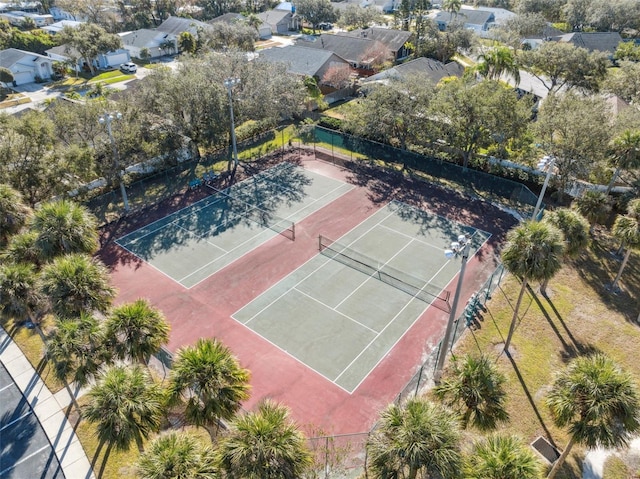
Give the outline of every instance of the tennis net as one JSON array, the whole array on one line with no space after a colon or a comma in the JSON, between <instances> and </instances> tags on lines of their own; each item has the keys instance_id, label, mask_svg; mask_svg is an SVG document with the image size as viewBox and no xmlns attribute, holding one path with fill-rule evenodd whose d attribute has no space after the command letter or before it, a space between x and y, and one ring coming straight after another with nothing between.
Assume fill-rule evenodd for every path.
<instances>
[{"instance_id":1,"label":"tennis net","mask_svg":"<svg viewBox=\"0 0 640 479\"><path fill-rule=\"evenodd\" d=\"M209 184L205 184L206 188L215 196L222 198L232 211L236 212L243 217L260 225L264 228L270 229L288 238L293 241L295 240L295 222L279 217L271 212L262 209L224 191L216 188Z\"/></svg>"},{"instance_id":2,"label":"tennis net","mask_svg":"<svg viewBox=\"0 0 640 479\"><path fill-rule=\"evenodd\" d=\"M319 239L319 249L322 254L392 286L416 298L445 311L450 312L449 302L450 292L433 285L426 281L419 279L390 266L379 262L346 246L340 244L320 234Z\"/></svg>"}]
</instances>

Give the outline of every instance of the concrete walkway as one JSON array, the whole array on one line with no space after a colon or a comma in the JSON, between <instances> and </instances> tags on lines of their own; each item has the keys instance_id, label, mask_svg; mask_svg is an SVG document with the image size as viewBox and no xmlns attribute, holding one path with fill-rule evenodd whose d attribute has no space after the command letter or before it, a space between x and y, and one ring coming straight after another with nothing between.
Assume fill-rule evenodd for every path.
<instances>
[{"instance_id":1,"label":"concrete walkway","mask_svg":"<svg viewBox=\"0 0 640 479\"><path fill-rule=\"evenodd\" d=\"M90 463L78 439L72 426L64 414L70 403L70 396L65 389L54 395L46 386L25 356L4 329L0 327L0 361L5 367L33 410L59 460L63 472L67 479L95 479Z\"/></svg>"},{"instance_id":2,"label":"concrete walkway","mask_svg":"<svg viewBox=\"0 0 640 479\"><path fill-rule=\"evenodd\" d=\"M604 465L608 457L619 452L614 450L599 448L591 450L587 453L583 463L583 479L602 479ZM628 453L640 458L640 437L630 442L628 451L623 452L626 454Z\"/></svg>"}]
</instances>

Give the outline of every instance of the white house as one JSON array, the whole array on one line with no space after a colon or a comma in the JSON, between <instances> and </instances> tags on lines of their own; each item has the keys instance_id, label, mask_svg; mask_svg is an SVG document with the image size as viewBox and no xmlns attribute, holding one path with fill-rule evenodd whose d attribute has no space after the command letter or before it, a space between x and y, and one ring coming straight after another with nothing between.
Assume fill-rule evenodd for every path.
<instances>
[{"instance_id":1,"label":"white house","mask_svg":"<svg viewBox=\"0 0 640 479\"><path fill-rule=\"evenodd\" d=\"M151 58L156 58L167 54L176 53L178 50L177 37L172 34L156 30L141 29L130 32L119 33L122 40L124 49L128 51L131 57L140 58L142 50L146 48L149 53Z\"/></svg>"},{"instance_id":2,"label":"white house","mask_svg":"<svg viewBox=\"0 0 640 479\"><path fill-rule=\"evenodd\" d=\"M46 26L40 28L50 34L54 35L62 31L66 27L77 28L85 22L81 22L72 20L62 20Z\"/></svg>"},{"instance_id":3,"label":"white house","mask_svg":"<svg viewBox=\"0 0 640 479\"><path fill-rule=\"evenodd\" d=\"M81 56L79 52L73 48L66 45L62 45L46 50L46 55L54 61L67 62L71 61L76 63L75 68L78 71L87 70L88 67L85 68L85 61ZM130 61L130 56L128 51L124 49L119 49L112 52L99 54L93 61L94 67L100 69L109 69Z\"/></svg>"},{"instance_id":4,"label":"white house","mask_svg":"<svg viewBox=\"0 0 640 479\"><path fill-rule=\"evenodd\" d=\"M11 11L4 13L0 13L0 19L3 19L9 22L11 25L20 27L24 22L28 18L32 19L37 27L42 27L54 23L54 19L52 15L46 14L41 15L39 14L21 11Z\"/></svg>"},{"instance_id":5,"label":"white house","mask_svg":"<svg viewBox=\"0 0 640 479\"><path fill-rule=\"evenodd\" d=\"M52 61L49 57L16 49L11 48L9 49L0 51L0 67L8 68L13 74L14 78L14 86L31 83L41 80L50 80L53 74Z\"/></svg>"}]
</instances>

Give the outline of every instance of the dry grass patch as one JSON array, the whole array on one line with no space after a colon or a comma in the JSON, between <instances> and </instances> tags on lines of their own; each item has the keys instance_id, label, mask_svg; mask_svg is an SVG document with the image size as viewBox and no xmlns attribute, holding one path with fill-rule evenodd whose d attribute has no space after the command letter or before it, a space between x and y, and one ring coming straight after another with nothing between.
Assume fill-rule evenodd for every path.
<instances>
[{"instance_id":1,"label":"dry grass patch","mask_svg":"<svg viewBox=\"0 0 640 479\"><path fill-rule=\"evenodd\" d=\"M622 278L623 291L616 296L608 292L604 285L612 280L619 267L618 261L608 253L616 243L601 233L587 251L572 264L565 266L549 285L547 298L540 294L538 284L531 284L524 297L511 347L512 357L505 355L502 347L508 331L521 282L512 276L508 276L489 302L479 329L467 332L456 346L455 355L486 353L495 358L499 368L507 377L508 402L507 406L511 421L501 429L517 434L530 443L538 436L544 436L561 450L568 441L568 433L555 427L545 404L546 394L552 383L555 372L562 368L577 355L600 351L608 355L630 373L640 386L640 364L637 360L637 346L640 342L640 326L635 322L638 312L637 303L640 281L640 261L636 254L632 256ZM557 478L576 479L582 477L581 464L586 450L575 446L567 463Z\"/></svg>"}]
</instances>

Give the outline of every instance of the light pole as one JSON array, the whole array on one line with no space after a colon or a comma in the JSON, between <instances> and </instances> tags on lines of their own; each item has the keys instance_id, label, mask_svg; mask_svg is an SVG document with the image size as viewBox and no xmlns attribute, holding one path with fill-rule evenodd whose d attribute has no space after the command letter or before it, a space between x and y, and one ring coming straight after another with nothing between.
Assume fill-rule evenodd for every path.
<instances>
[{"instance_id":1,"label":"light pole","mask_svg":"<svg viewBox=\"0 0 640 479\"><path fill-rule=\"evenodd\" d=\"M233 152L234 168L234 172L236 171L238 164L238 157L236 140L234 120L233 102L232 93L232 87L240 83L240 78L229 78L224 81L224 84L228 91L229 103L231 126L231 137Z\"/></svg>"},{"instance_id":2,"label":"light pole","mask_svg":"<svg viewBox=\"0 0 640 479\"><path fill-rule=\"evenodd\" d=\"M119 184L121 192L125 212L129 212L129 204L121 170L119 166L118 152L112 129L112 122L115 120L119 120L123 117L119 111L114 113L105 113L99 117L99 123L106 125L112 148L114 167L116 168L119 180Z\"/></svg>"},{"instance_id":3,"label":"light pole","mask_svg":"<svg viewBox=\"0 0 640 479\"><path fill-rule=\"evenodd\" d=\"M449 347L449 343L456 317L456 312L462 288L465 270L470 251L471 241L464 235L459 235L457 241L451 243L451 249L445 250L445 256L450 259L461 253L462 259L458 280L444 337L442 341L437 360L436 370L434 375L434 379L436 383L440 382L442 376L445 358Z\"/></svg>"},{"instance_id":4,"label":"light pole","mask_svg":"<svg viewBox=\"0 0 640 479\"><path fill-rule=\"evenodd\" d=\"M537 222L537 216L541 206L542 201L548 185L556 159L555 157L545 156L538 162L537 167L538 170L543 171L546 169L546 176L544 181L543 186L537 201L533 214L532 219Z\"/></svg>"}]
</instances>

